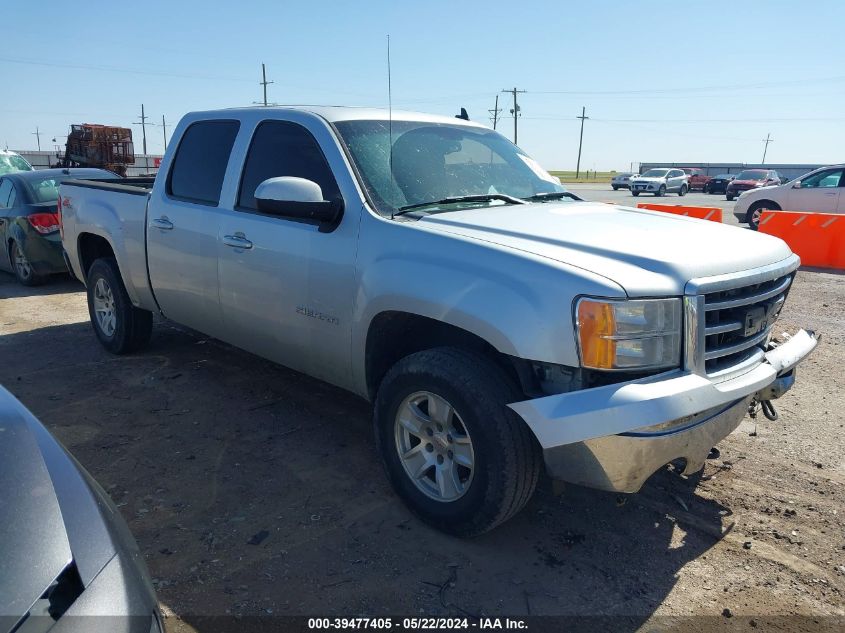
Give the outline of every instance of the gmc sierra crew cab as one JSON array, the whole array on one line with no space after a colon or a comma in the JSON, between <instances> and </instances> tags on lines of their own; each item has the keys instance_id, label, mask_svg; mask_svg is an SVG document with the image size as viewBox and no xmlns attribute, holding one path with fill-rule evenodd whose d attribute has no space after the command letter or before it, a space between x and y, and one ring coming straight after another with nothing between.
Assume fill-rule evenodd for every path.
<instances>
[{"instance_id":1,"label":"gmc sierra crew cab","mask_svg":"<svg viewBox=\"0 0 845 633\"><path fill-rule=\"evenodd\" d=\"M523 151L491 129L467 120L414 113L338 107L259 107L187 114L179 123L155 181L74 181L61 185L62 238L70 268L86 285L93 332L109 351L119 354L141 349L150 339L154 313L348 390L373 402L375 438L386 472L398 495L422 518L441 529L464 536L487 531L517 513L531 497L544 466L550 477L611 491L636 492L658 468L681 459L687 474L700 470L711 448L735 428L749 408L782 395L795 381L795 366L816 347L817 335L802 329L778 344L772 330L800 262L781 239L737 228L651 211L580 201Z\"/></svg>"}]
</instances>

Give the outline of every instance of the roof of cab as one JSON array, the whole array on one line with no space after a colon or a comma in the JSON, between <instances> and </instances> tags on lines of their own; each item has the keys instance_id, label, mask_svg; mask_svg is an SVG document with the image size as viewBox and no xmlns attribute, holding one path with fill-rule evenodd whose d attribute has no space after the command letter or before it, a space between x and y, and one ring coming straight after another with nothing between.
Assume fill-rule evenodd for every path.
<instances>
[{"instance_id":1,"label":"roof of cab","mask_svg":"<svg viewBox=\"0 0 845 633\"><path fill-rule=\"evenodd\" d=\"M281 105L277 106L260 106L233 108L214 112L219 113L248 112L266 111L268 115L287 110L306 112L316 115L332 123L341 121L362 120L375 120L414 121L437 123L445 123L483 127L488 127L474 121L468 121L451 116L440 115L402 110L390 110L383 108L340 106L300 105ZM194 112L193 115L209 115L213 112Z\"/></svg>"}]
</instances>

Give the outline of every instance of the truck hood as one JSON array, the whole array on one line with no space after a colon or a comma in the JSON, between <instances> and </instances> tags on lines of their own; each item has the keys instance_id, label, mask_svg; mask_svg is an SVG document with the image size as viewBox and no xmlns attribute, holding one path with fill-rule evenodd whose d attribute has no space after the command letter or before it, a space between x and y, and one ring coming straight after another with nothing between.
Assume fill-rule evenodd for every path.
<instances>
[{"instance_id":1,"label":"truck hood","mask_svg":"<svg viewBox=\"0 0 845 633\"><path fill-rule=\"evenodd\" d=\"M493 206L429 215L418 221L420 227L471 238L539 256L598 274L618 284L631 296L680 295L689 279L743 271L760 267L786 259L792 253L787 245L778 238L741 228L659 212L591 202L565 202Z\"/></svg>"}]
</instances>

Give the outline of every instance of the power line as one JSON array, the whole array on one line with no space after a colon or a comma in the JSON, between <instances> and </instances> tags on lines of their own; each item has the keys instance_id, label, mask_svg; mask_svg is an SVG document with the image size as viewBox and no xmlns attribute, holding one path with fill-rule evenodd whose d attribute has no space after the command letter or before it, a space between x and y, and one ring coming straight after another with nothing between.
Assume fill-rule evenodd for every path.
<instances>
[{"instance_id":1,"label":"power line","mask_svg":"<svg viewBox=\"0 0 845 633\"><path fill-rule=\"evenodd\" d=\"M144 105L145 104L141 104L141 114L139 118L141 120L138 122L133 122L134 125L141 125L142 129L143 155L144 153L145 159L146 169L149 170L149 158L147 152L146 132L145 131L146 125L146 121L149 117L145 116Z\"/></svg>"},{"instance_id":2,"label":"power line","mask_svg":"<svg viewBox=\"0 0 845 633\"><path fill-rule=\"evenodd\" d=\"M582 150L583 136L584 124L585 120L590 119L585 114L585 106L582 106L582 112L580 116L576 117L581 120L580 133L579 146L577 163L576 170L576 180L580 174L580 163Z\"/></svg>"},{"instance_id":3,"label":"power line","mask_svg":"<svg viewBox=\"0 0 845 633\"><path fill-rule=\"evenodd\" d=\"M525 93L525 90L519 90L515 87L510 90L506 89L502 90L503 93L511 93L513 98L513 107L510 111L513 116L514 124L514 145L518 145L518 117L521 116L520 108L517 101L517 97L518 93Z\"/></svg>"},{"instance_id":4,"label":"power line","mask_svg":"<svg viewBox=\"0 0 845 633\"><path fill-rule=\"evenodd\" d=\"M501 110L498 106L499 95L497 94L495 98L495 104L493 109L488 111L491 115L491 120L493 125L493 129L496 130L498 120L498 116Z\"/></svg>"},{"instance_id":5,"label":"power line","mask_svg":"<svg viewBox=\"0 0 845 633\"><path fill-rule=\"evenodd\" d=\"M263 88L263 104L265 107L268 105L267 96L267 85L275 82L271 81L267 81L266 77L266 73L265 64L263 63L261 64L262 70L262 80L260 84Z\"/></svg>"},{"instance_id":6,"label":"power line","mask_svg":"<svg viewBox=\"0 0 845 633\"><path fill-rule=\"evenodd\" d=\"M762 141L765 143L764 148L763 159L762 157L761 165L764 165L765 163L767 151L768 146L770 142L774 142L772 141L775 140L770 138L770 133L767 133L767 137Z\"/></svg>"}]
</instances>

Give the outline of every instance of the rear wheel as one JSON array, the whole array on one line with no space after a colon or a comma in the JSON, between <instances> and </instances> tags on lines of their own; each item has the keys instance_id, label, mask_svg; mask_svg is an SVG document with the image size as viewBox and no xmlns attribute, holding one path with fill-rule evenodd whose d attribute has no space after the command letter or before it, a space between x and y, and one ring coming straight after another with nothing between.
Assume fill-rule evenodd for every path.
<instances>
[{"instance_id":1,"label":"rear wheel","mask_svg":"<svg viewBox=\"0 0 845 633\"><path fill-rule=\"evenodd\" d=\"M682 185L679 191L679 196L681 196L681 197L685 196L688 190L687 185Z\"/></svg>"},{"instance_id":2,"label":"rear wheel","mask_svg":"<svg viewBox=\"0 0 845 633\"><path fill-rule=\"evenodd\" d=\"M25 254L16 241L12 241L10 247L9 253L15 275L19 283L25 286L36 286L44 283L45 277L37 274Z\"/></svg>"},{"instance_id":3,"label":"rear wheel","mask_svg":"<svg viewBox=\"0 0 845 633\"><path fill-rule=\"evenodd\" d=\"M526 424L506 405L523 397L503 371L483 356L453 348L437 348L413 354L399 361L388 373L380 385L374 409L374 428L378 447L389 478L395 490L415 514L438 529L460 536L473 536L488 531L516 514L531 498L540 475L542 453Z\"/></svg>"},{"instance_id":4,"label":"rear wheel","mask_svg":"<svg viewBox=\"0 0 845 633\"><path fill-rule=\"evenodd\" d=\"M637 191L633 191L631 192L634 197L637 197L639 194L639 192Z\"/></svg>"},{"instance_id":5,"label":"rear wheel","mask_svg":"<svg viewBox=\"0 0 845 633\"><path fill-rule=\"evenodd\" d=\"M726 192L726 200L729 201L733 201L734 199L734 195Z\"/></svg>"},{"instance_id":6,"label":"rear wheel","mask_svg":"<svg viewBox=\"0 0 845 633\"><path fill-rule=\"evenodd\" d=\"M145 347L150 340L152 328L152 313L133 306L122 281L116 260L112 258L102 258L95 261L89 270L87 280L87 293L89 313L95 333L103 346L109 351L115 354L125 354Z\"/></svg>"}]
</instances>

